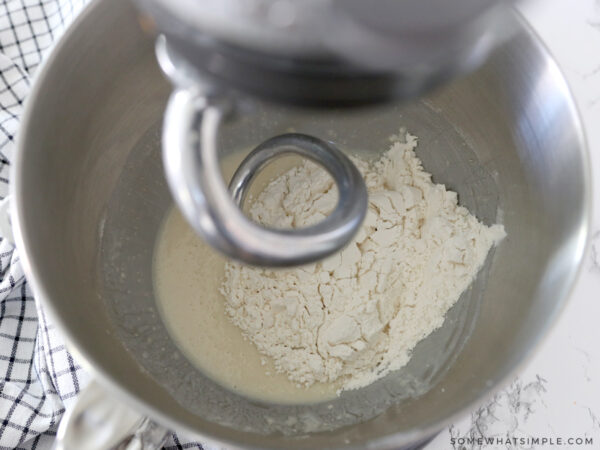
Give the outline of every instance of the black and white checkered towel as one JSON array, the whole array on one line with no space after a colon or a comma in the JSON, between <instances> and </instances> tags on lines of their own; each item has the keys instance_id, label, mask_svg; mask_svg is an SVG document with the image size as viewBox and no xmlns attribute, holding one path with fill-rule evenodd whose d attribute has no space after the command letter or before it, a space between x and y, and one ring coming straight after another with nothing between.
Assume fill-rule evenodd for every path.
<instances>
[{"instance_id":1,"label":"black and white checkered towel","mask_svg":"<svg viewBox=\"0 0 600 450\"><path fill-rule=\"evenodd\" d=\"M0 238L0 449L24 448L51 448L58 423L65 410L71 405L82 387L88 382L88 376L68 352L58 330L48 321L44 311L34 299L23 273L18 254L8 240ZM24 100L29 90L31 77L56 40L89 0L0 0L0 200L8 196L9 168ZM167 443L167 449L202 448L199 444L180 440L174 434Z\"/></svg>"}]
</instances>

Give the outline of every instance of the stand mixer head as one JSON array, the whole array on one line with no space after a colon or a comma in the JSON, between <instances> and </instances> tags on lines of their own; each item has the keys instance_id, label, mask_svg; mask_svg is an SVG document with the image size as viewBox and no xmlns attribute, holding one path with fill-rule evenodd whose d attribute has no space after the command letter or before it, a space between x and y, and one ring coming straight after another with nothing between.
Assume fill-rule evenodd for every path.
<instances>
[{"instance_id":1,"label":"stand mixer head","mask_svg":"<svg viewBox=\"0 0 600 450\"><path fill-rule=\"evenodd\" d=\"M503 0L379 0L372 2L357 0L219 0L199 2L195 0L136 0L143 11L151 17L161 34L157 42L157 56L161 67L175 87L166 111L163 135L163 158L168 182L176 202L193 228L217 249L235 259L256 265L289 266L319 260L345 246L359 229L367 209L367 191L359 173L348 158L333 145L305 135L283 135L257 147L242 164L246 173L246 183L230 187L237 190L236 198L241 199L255 174L272 159L289 152L302 154L319 163L333 175L339 190L338 206L332 215L321 223L304 229L276 230L253 223L242 213L220 175L217 142L219 124L238 109L244 98L258 97L284 103L322 107L350 107L369 103L411 98L442 82L477 67L500 39L508 6Z\"/></svg>"}]
</instances>

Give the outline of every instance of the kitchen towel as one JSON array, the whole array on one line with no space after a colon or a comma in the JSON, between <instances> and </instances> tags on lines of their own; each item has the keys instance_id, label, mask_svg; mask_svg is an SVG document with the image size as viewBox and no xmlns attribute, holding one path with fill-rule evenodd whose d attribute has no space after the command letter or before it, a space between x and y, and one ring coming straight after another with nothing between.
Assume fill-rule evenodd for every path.
<instances>
[{"instance_id":1,"label":"kitchen towel","mask_svg":"<svg viewBox=\"0 0 600 450\"><path fill-rule=\"evenodd\" d=\"M59 421L65 410L71 406L82 388L90 378L68 351L59 332L48 318L42 306L36 301L24 276L18 253L9 240L0 236L0 449L43 449L52 447ZM10 163L15 150L15 139L18 133L19 119L35 71L64 31L89 0L0 0L0 199L8 196ZM200 444L171 435L165 447L169 449L202 448Z\"/></svg>"}]
</instances>

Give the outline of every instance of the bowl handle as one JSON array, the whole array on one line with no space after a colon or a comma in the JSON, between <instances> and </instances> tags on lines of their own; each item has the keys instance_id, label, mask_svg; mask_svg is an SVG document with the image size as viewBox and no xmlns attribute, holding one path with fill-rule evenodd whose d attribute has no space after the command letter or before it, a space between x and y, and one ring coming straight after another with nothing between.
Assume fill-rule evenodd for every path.
<instances>
[{"instance_id":1,"label":"bowl handle","mask_svg":"<svg viewBox=\"0 0 600 450\"><path fill-rule=\"evenodd\" d=\"M134 450L153 450L161 448L171 431L143 416L117 401L96 382L92 380L80 393L73 407L67 411L62 419L57 434L55 450L96 450L103 449Z\"/></svg>"}]
</instances>

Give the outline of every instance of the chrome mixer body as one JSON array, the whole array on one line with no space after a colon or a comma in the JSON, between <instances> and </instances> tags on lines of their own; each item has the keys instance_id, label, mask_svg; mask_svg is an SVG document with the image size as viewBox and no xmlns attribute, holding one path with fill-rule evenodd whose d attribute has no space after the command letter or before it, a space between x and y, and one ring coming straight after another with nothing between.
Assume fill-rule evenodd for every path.
<instances>
[{"instance_id":1,"label":"chrome mixer body","mask_svg":"<svg viewBox=\"0 0 600 450\"><path fill-rule=\"evenodd\" d=\"M241 198L257 171L273 158L289 152L299 153L321 164L333 175L339 189L339 201L334 213L323 222L307 229L276 230L250 222L234 202L218 169L218 127L230 114L239 112L242 99L257 97L287 104L327 107L347 107L414 97L434 86L478 66L495 44L503 38L503 25L508 15L508 2L500 0L379 0L367 2L363 0L209 0L136 0L140 7L151 19L160 34L157 40L157 56L161 67L175 87L166 111L163 138L163 160L169 185L176 202L194 229L216 248L230 257L255 265L289 266L318 260L342 248L358 231L367 210L367 192L359 173L347 157L332 144L305 135L285 135L257 147L253 154L262 164L244 163L248 182L236 187Z\"/></svg>"}]
</instances>

